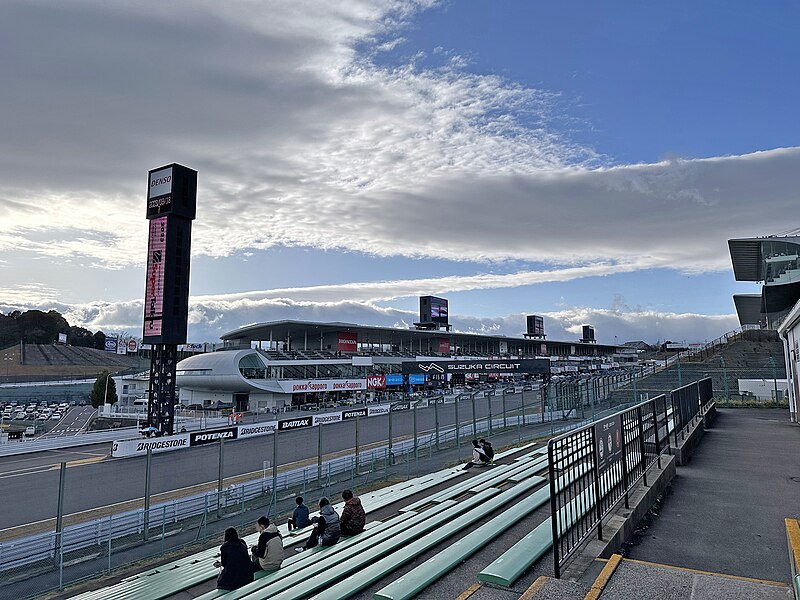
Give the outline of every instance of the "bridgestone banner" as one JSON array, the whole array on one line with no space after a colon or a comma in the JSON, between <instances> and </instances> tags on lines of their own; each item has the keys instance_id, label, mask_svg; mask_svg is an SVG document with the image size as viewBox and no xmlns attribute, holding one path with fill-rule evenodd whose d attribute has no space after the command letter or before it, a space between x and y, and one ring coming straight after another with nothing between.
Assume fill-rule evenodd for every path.
<instances>
[{"instance_id":1,"label":"bridgestone banner","mask_svg":"<svg viewBox=\"0 0 800 600\"><path fill-rule=\"evenodd\" d=\"M332 423L342 422L342 415L341 411L336 413L330 413L319 415L314 415L313 420L313 426L317 426Z\"/></svg>"},{"instance_id":2,"label":"bridgestone banner","mask_svg":"<svg viewBox=\"0 0 800 600\"><path fill-rule=\"evenodd\" d=\"M377 406L373 406L368 408L368 416L375 416L380 415L389 414L390 410L390 405L379 405Z\"/></svg>"},{"instance_id":3,"label":"bridgestone banner","mask_svg":"<svg viewBox=\"0 0 800 600\"><path fill-rule=\"evenodd\" d=\"M124 457L142 455L146 455L149 447L153 453L156 453L188 448L190 445L189 439L191 434L180 434L172 436L137 440L114 441L112 445L112 457Z\"/></svg>"},{"instance_id":4,"label":"bridgestone banner","mask_svg":"<svg viewBox=\"0 0 800 600\"><path fill-rule=\"evenodd\" d=\"M243 425L238 427L238 439L267 435L272 434L277 430L277 421L271 421L273 422L260 423L249 425Z\"/></svg>"}]
</instances>

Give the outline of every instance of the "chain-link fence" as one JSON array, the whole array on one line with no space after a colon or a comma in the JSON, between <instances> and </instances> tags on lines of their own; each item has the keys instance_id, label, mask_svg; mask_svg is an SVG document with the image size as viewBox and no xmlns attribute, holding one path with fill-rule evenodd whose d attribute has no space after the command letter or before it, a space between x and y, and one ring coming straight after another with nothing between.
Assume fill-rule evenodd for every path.
<instances>
[{"instance_id":1,"label":"chain-link fence","mask_svg":"<svg viewBox=\"0 0 800 600\"><path fill-rule=\"evenodd\" d=\"M363 491L382 482L409 479L468 459L471 452L470 440L481 436L490 437L498 448L554 435L581 425L612 410L607 396L620 381L601 385L573 382L539 388L496 389L466 393L450 399L442 397L418 401L405 411L369 418L377 430L388 432L375 440L362 431L360 447L356 424L354 442L359 451L332 451L337 436L319 433L318 453L297 466L274 470L268 461L258 477L219 478L222 484L190 495L157 502L146 511L141 505L64 526L60 532L43 531L0 542L0 577L4 582L4 594L17 598L27 598L107 573L137 561L207 546L210 540L219 540L226 527L250 528L261 514L280 519L292 511L296 494L315 500L323 496L336 497L345 488ZM278 436L281 445L298 443L294 438ZM218 475L208 466L207 480ZM354 435L352 429L341 429L342 435Z\"/></svg>"}]
</instances>

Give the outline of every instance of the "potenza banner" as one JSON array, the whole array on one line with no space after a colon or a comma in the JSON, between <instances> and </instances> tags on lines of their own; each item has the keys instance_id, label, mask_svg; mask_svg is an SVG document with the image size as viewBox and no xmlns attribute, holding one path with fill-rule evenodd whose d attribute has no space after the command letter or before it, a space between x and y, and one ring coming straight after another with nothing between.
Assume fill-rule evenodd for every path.
<instances>
[{"instance_id":1,"label":"potenza banner","mask_svg":"<svg viewBox=\"0 0 800 600\"><path fill-rule=\"evenodd\" d=\"M495 359L491 360L449 361L403 361L402 370L404 374L445 375L459 373L544 374L550 374L550 361L546 359Z\"/></svg>"},{"instance_id":2,"label":"potenza banner","mask_svg":"<svg viewBox=\"0 0 800 600\"><path fill-rule=\"evenodd\" d=\"M238 439L238 427L233 427L219 430L194 432L190 434L190 447L198 446L208 444L219 442L221 440L228 441Z\"/></svg>"}]
</instances>

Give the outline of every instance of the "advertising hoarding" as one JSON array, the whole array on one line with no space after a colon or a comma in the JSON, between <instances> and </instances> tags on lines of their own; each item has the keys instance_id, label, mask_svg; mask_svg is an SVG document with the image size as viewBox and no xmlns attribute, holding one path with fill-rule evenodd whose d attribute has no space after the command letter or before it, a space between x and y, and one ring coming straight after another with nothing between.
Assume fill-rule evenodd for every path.
<instances>
[{"instance_id":1,"label":"advertising hoarding","mask_svg":"<svg viewBox=\"0 0 800 600\"><path fill-rule=\"evenodd\" d=\"M386 376L379 375L377 376L369 376L366 380L368 389L382 389L386 387Z\"/></svg>"},{"instance_id":2,"label":"advertising hoarding","mask_svg":"<svg viewBox=\"0 0 800 600\"><path fill-rule=\"evenodd\" d=\"M442 361L403 361L402 366L403 373L424 373L430 375L439 375L461 373L489 373L512 374L550 374L550 360L541 358L539 359L495 359L452 361L448 360Z\"/></svg>"},{"instance_id":3,"label":"advertising hoarding","mask_svg":"<svg viewBox=\"0 0 800 600\"><path fill-rule=\"evenodd\" d=\"M251 425L242 425L238 427L238 439L244 439L246 438L272 434L276 431L278 425L277 421L271 421L269 422L259 423Z\"/></svg>"},{"instance_id":4,"label":"advertising hoarding","mask_svg":"<svg viewBox=\"0 0 800 600\"><path fill-rule=\"evenodd\" d=\"M106 336L104 346L104 351L109 352L116 353L118 344L117 337L112 337Z\"/></svg>"},{"instance_id":5,"label":"advertising hoarding","mask_svg":"<svg viewBox=\"0 0 800 600\"><path fill-rule=\"evenodd\" d=\"M438 343L438 352L444 354L450 353L450 340L447 338L439 338Z\"/></svg>"},{"instance_id":6,"label":"advertising hoarding","mask_svg":"<svg viewBox=\"0 0 800 600\"><path fill-rule=\"evenodd\" d=\"M408 379L409 385L421 385L425 383L426 379L426 375L414 374L410 374Z\"/></svg>"},{"instance_id":7,"label":"advertising hoarding","mask_svg":"<svg viewBox=\"0 0 800 600\"><path fill-rule=\"evenodd\" d=\"M238 439L238 427L232 427L223 429L195 432L190 434L190 445L191 447L209 444L218 442L222 440L226 441Z\"/></svg>"},{"instance_id":8,"label":"advertising hoarding","mask_svg":"<svg viewBox=\"0 0 800 600\"><path fill-rule=\"evenodd\" d=\"M67 334L65 333L59 333L58 336L58 343L61 344L66 344L67 342Z\"/></svg>"},{"instance_id":9,"label":"advertising hoarding","mask_svg":"<svg viewBox=\"0 0 800 600\"><path fill-rule=\"evenodd\" d=\"M297 429L311 427L313 426L313 418L310 416L305 416L292 419L282 420L278 421L278 430L280 431Z\"/></svg>"},{"instance_id":10,"label":"advertising hoarding","mask_svg":"<svg viewBox=\"0 0 800 600\"><path fill-rule=\"evenodd\" d=\"M320 392L343 391L360 391L368 389L366 379L315 379L311 380L279 380L278 384L284 393L307 393Z\"/></svg>"},{"instance_id":11,"label":"advertising hoarding","mask_svg":"<svg viewBox=\"0 0 800 600\"><path fill-rule=\"evenodd\" d=\"M527 315L527 334L538 337L543 337L545 334L543 317L539 315Z\"/></svg>"},{"instance_id":12,"label":"advertising hoarding","mask_svg":"<svg viewBox=\"0 0 800 600\"><path fill-rule=\"evenodd\" d=\"M360 409L355 409L344 411L342 411L342 419L345 420L354 418L359 417L365 417L369 414L366 408L362 408Z\"/></svg>"},{"instance_id":13,"label":"advertising hoarding","mask_svg":"<svg viewBox=\"0 0 800 600\"><path fill-rule=\"evenodd\" d=\"M385 376L385 382L386 386L397 386L403 384L403 376L400 374L389 374Z\"/></svg>"},{"instance_id":14,"label":"advertising hoarding","mask_svg":"<svg viewBox=\"0 0 800 600\"><path fill-rule=\"evenodd\" d=\"M357 333L353 332L338 332L337 337L337 349L342 352L357 352L358 337Z\"/></svg>"},{"instance_id":15,"label":"advertising hoarding","mask_svg":"<svg viewBox=\"0 0 800 600\"><path fill-rule=\"evenodd\" d=\"M112 457L121 457L142 455L146 455L149 447L153 453L170 451L189 448L189 438L190 434L185 433L171 436L138 440L134 440L114 441L112 445Z\"/></svg>"},{"instance_id":16,"label":"advertising hoarding","mask_svg":"<svg viewBox=\"0 0 800 600\"><path fill-rule=\"evenodd\" d=\"M595 447L595 459L600 477L609 469L622 459L622 420L621 415L616 415L602 420L596 423L594 427Z\"/></svg>"}]
</instances>

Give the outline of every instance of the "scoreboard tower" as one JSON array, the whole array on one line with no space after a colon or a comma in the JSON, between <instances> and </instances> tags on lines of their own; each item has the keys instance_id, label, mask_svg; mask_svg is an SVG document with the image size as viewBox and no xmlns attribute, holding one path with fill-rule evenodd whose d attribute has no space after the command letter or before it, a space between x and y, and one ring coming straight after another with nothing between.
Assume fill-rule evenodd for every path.
<instances>
[{"instance_id":1,"label":"scoreboard tower","mask_svg":"<svg viewBox=\"0 0 800 600\"><path fill-rule=\"evenodd\" d=\"M187 342L188 305L192 223L196 215L197 172L182 165L171 164L149 171L146 215L149 222L148 248L144 311L143 342L152 345L148 407L148 424L158 429L162 435L174 434L175 383L177 359L177 346Z\"/></svg>"}]
</instances>

